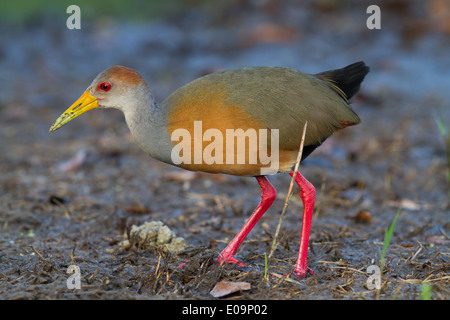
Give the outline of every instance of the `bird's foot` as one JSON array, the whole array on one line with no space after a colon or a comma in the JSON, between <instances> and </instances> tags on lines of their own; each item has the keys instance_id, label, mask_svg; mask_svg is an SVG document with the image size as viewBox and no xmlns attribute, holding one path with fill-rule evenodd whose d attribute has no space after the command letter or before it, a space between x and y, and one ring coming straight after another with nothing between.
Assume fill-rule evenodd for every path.
<instances>
[{"instance_id":1,"label":"bird's foot","mask_svg":"<svg viewBox=\"0 0 450 320\"><path fill-rule=\"evenodd\" d=\"M221 265L224 263L232 263L237 265L240 267L244 267L245 265L245 264L239 261L232 256L228 256L221 254L218 258L217 260L220 265Z\"/></svg>"},{"instance_id":2,"label":"bird's foot","mask_svg":"<svg viewBox=\"0 0 450 320\"><path fill-rule=\"evenodd\" d=\"M307 267L305 268L294 269L294 270L292 274L296 276L301 278L305 278L309 272L310 275L313 275L314 273L314 272L311 268Z\"/></svg>"}]
</instances>

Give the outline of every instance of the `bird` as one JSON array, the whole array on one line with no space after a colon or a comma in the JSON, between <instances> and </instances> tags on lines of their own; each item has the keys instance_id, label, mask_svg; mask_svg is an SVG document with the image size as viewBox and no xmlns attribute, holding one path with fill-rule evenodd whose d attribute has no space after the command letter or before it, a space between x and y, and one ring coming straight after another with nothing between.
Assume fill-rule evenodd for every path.
<instances>
[{"instance_id":1,"label":"bird","mask_svg":"<svg viewBox=\"0 0 450 320\"><path fill-rule=\"evenodd\" d=\"M360 117L351 109L349 101L359 90L362 82L371 69L362 60L342 68L313 74L284 67L268 66L250 67L220 71L202 76L176 90L161 103L157 103L146 81L138 72L125 66L115 65L99 73L87 89L55 122L50 128L49 133L53 132L87 111L98 108L115 108L122 111L135 143L153 158L187 170L229 175L255 177L262 191L260 203L240 230L218 256L218 264L231 263L241 266L246 265L235 257L236 252L253 227L274 202L277 192L266 176L281 173L289 173L299 187L303 208L302 226L297 259L292 274L301 278L314 273L307 263L309 237L315 200L315 188L298 170L294 171L305 123L307 127L302 152L301 162L335 132L360 123Z\"/></svg>"}]
</instances>

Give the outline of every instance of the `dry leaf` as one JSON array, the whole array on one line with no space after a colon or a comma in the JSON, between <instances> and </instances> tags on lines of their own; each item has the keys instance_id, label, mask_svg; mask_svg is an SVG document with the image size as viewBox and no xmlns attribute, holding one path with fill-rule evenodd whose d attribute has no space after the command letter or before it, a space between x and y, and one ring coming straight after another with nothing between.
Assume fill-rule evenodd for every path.
<instances>
[{"instance_id":1,"label":"dry leaf","mask_svg":"<svg viewBox=\"0 0 450 320\"><path fill-rule=\"evenodd\" d=\"M84 163L86 159L88 154L88 150L85 148L80 148L74 157L66 161L59 163L56 168L57 172L65 173L68 172L73 171L77 169Z\"/></svg>"},{"instance_id":2,"label":"dry leaf","mask_svg":"<svg viewBox=\"0 0 450 320\"><path fill-rule=\"evenodd\" d=\"M434 244L442 245L446 245L450 243L450 240L443 236L431 236L426 239L427 243Z\"/></svg>"},{"instance_id":3,"label":"dry leaf","mask_svg":"<svg viewBox=\"0 0 450 320\"><path fill-rule=\"evenodd\" d=\"M372 220L372 216L370 212L366 210L361 210L358 212L353 216L349 216L348 218L352 219L356 223L370 223Z\"/></svg>"},{"instance_id":4,"label":"dry leaf","mask_svg":"<svg viewBox=\"0 0 450 320\"><path fill-rule=\"evenodd\" d=\"M402 199L399 201L388 201L388 205L389 205L397 207L401 207L403 209L414 211L426 209L431 209L433 205L427 203L421 204L416 201L415 201L408 199Z\"/></svg>"},{"instance_id":5,"label":"dry leaf","mask_svg":"<svg viewBox=\"0 0 450 320\"><path fill-rule=\"evenodd\" d=\"M134 205L126 207L123 209L126 211L133 214L146 214L152 212L150 209L144 206L140 205L136 204L138 205Z\"/></svg>"},{"instance_id":6,"label":"dry leaf","mask_svg":"<svg viewBox=\"0 0 450 320\"><path fill-rule=\"evenodd\" d=\"M216 298L225 296L230 294L236 292L243 290L249 290L251 286L250 287L250 283L246 282L238 282L222 281L216 284L216 285L210 293L212 296L216 297Z\"/></svg>"}]
</instances>

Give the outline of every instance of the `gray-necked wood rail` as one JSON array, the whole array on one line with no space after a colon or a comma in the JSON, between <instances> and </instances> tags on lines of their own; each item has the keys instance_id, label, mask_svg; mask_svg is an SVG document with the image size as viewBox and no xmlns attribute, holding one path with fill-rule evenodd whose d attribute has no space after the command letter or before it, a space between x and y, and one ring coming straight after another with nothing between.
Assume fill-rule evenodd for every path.
<instances>
[{"instance_id":1,"label":"gray-necked wood rail","mask_svg":"<svg viewBox=\"0 0 450 320\"><path fill-rule=\"evenodd\" d=\"M344 68L315 74L310 74L287 68L277 67L255 67L224 71L204 76L176 90L160 105L156 103L146 82L135 70L121 66L114 66L100 73L80 98L57 119L49 131L54 131L85 112L98 107L117 108L123 112L128 126L137 144L151 156L164 162L190 170L245 176L255 176L262 190L262 196L259 205L235 237L221 253L218 259L219 263L227 262L242 265L234 256L238 248L252 228L272 204L277 192L264 175L287 171L292 176L301 140L304 123L308 122L302 157L302 161L328 137L336 131L359 123L360 119L347 102L358 90L369 69L363 62L357 62ZM298 257L293 274L302 277L312 271L307 266L307 253L311 222L315 199L315 188L297 171L295 181L300 188L300 196L304 205L301 235Z\"/></svg>"}]
</instances>

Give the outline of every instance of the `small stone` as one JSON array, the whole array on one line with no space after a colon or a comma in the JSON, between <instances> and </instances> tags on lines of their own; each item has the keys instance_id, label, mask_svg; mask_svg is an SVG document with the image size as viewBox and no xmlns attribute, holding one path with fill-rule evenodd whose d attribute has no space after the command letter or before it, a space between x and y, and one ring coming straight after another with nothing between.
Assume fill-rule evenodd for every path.
<instances>
[{"instance_id":1,"label":"small stone","mask_svg":"<svg viewBox=\"0 0 450 320\"><path fill-rule=\"evenodd\" d=\"M181 237L176 237L174 232L160 221L151 221L139 226L133 225L130 231L130 239L122 241L121 244L124 249L128 249L131 245L131 243L135 243L145 247L158 247L165 251L172 252L177 252L185 249L186 245L185 240Z\"/></svg>"}]
</instances>

